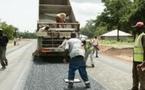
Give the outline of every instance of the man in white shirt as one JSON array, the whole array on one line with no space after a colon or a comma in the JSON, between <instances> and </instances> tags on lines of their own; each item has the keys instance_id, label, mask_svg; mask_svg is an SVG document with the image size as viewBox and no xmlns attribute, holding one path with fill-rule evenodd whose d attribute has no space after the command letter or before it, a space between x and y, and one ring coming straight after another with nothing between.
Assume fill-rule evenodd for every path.
<instances>
[{"instance_id":1,"label":"man in white shirt","mask_svg":"<svg viewBox=\"0 0 145 90\"><path fill-rule=\"evenodd\" d=\"M85 59L84 61L85 52L84 48L82 46L82 41L80 39L76 38L76 34L75 33L71 33L71 39L68 40L66 45L66 49L68 49L70 57L69 68L68 79L69 81L68 88L73 88L73 81L75 76L75 72L78 68L81 77L83 80L86 86L86 88L90 88L90 84L87 73L86 68Z\"/></svg>"},{"instance_id":2,"label":"man in white shirt","mask_svg":"<svg viewBox=\"0 0 145 90\"><path fill-rule=\"evenodd\" d=\"M95 37L92 41L92 44L94 48L93 53L97 52L96 53L96 58L98 58L99 45L99 41L96 35Z\"/></svg>"}]
</instances>

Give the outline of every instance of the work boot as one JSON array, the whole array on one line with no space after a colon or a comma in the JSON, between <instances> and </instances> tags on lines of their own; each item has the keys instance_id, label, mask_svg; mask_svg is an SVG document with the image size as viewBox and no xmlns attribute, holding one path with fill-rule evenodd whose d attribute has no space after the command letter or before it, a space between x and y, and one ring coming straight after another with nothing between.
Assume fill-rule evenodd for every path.
<instances>
[{"instance_id":1,"label":"work boot","mask_svg":"<svg viewBox=\"0 0 145 90\"><path fill-rule=\"evenodd\" d=\"M88 81L85 82L85 87L88 88L90 88L90 82Z\"/></svg>"},{"instance_id":2,"label":"work boot","mask_svg":"<svg viewBox=\"0 0 145 90\"><path fill-rule=\"evenodd\" d=\"M68 85L69 90L70 89L73 88L73 82L69 82Z\"/></svg>"},{"instance_id":3,"label":"work boot","mask_svg":"<svg viewBox=\"0 0 145 90\"><path fill-rule=\"evenodd\" d=\"M3 61L1 62L2 68L1 67L2 70L6 69L6 66L4 62Z\"/></svg>"},{"instance_id":4,"label":"work boot","mask_svg":"<svg viewBox=\"0 0 145 90\"><path fill-rule=\"evenodd\" d=\"M85 88L90 88L90 83L86 84L85 83Z\"/></svg>"},{"instance_id":5,"label":"work boot","mask_svg":"<svg viewBox=\"0 0 145 90\"><path fill-rule=\"evenodd\" d=\"M1 69L3 70L6 69L5 65L4 67L3 65Z\"/></svg>"},{"instance_id":6,"label":"work boot","mask_svg":"<svg viewBox=\"0 0 145 90\"><path fill-rule=\"evenodd\" d=\"M137 88L133 88L130 90L140 90Z\"/></svg>"},{"instance_id":7,"label":"work boot","mask_svg":"<svg viewBox=\"0 0 145 90\"><path fill-rule=\"evenodd\" d=\"M5 65L8 66L8 62L6 61L5 60Z\"/></svg>"},{"instance_id":8,"label":"work boot","mask_svg":"<svg viewBox=\"0 0 145 90\"><path fill-rule=\"evenodd\" d=\"M127 89L130 90L140 90L136 87L132 87L134 88Z\"/></svg>"},{"instance_id":9,"label":"work boot","mask_svg":"<svg viewBox=\"0 0 145 90\"><path fill-rule=\"evenodd\" d=\"M95 67L95 65L93 64L90 66Z\"/></svg>"}]
</instances>

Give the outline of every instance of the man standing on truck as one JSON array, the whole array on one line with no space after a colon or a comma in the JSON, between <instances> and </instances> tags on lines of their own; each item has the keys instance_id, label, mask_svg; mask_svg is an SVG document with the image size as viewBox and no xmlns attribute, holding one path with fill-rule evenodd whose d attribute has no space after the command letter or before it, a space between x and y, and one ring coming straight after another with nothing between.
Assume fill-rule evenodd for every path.
<instances>
[{"instance_id":1,"label":"man standing on truck","mask_svg":"<svg viewBox=\"0 0 145 90\"><path fill-rule=\"evenodd\" d=\"M137 32L139 35L136 39L135 42L134 49L133 62L133 66L132 70L133 76L132 75L133 81L133 85L131 90L140 90L145 90L145 71L143 70L142 69L142 68L145 64L145 35L144 31L145 33L144 24L143 22L137 22L135 26L132 26L136 28ZM139 88L139 83L140 85L140 89Z\"/></svg>"},{"instance_id":2,"label":"man standing on truck","mask_svg":"<svg viewBox=\"0 0 145 90\"><path fill-rule=\"evenodd\" d=\"M75 75L75 72L78 68L81 77L83 80L86 86L86 88L90 88L90 84L87 73L86 68L86 64L84 59L85 55L85 51L83 47L81 46L83 45L81 40L77 38L76 37L76 33L71 33L71 39L68 40L66 46L65 50L66 48L69 52L70 59L69 62L69 67L68 78L69 82L68 84L68 88L73 88L73 83Z\"/></svg>"},{"instance_id":3,"label":"man standing on truck","mask_svg":"<svg viewBox=\"0 0 145 90\"><path fill-rule=\"evenodd\" d=\"M59 23L63 23L61 25L57 24L57 28L61 28L59 27L64 28L63 22L64 24L66 19L66 14L64 13L58 13L56 16L56 22Z\"/></svg>"}]
</instances>

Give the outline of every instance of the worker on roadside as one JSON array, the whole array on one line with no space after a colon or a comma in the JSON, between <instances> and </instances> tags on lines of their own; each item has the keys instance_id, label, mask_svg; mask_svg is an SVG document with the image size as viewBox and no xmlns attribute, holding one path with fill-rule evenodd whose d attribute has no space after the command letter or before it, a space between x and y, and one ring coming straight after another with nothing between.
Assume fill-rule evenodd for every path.
<instances>
[{"instance_id":1,"label":"worker on roadside","mask_svg":"<svg viewBox=\"0 0 145 90\"><path fill-rule=\"evenodd\" d=\"M57 23L57 28L64 28L63 22L64 24L66 20L66 14L64 13L58 13L56 16L56 21L58 24ZM59 24L60 22L61 24L62 25Z\"/></svg>"},{"instance_id":2,"label":"worker on roadside","mask_svg":"<svg viewBox=\"0 0 145 90\"><path fill-rule=\"evenodd\" d=\"M93 60L93 49L92 45L90 41L82 40L83 46L85 50L85 62L87 63L87 60L90 59L91 63L91 67L95 67ZM85 66L89 67L87 65Z\"/></svg>"},{"instance_id":3,"label":"worker on roadside","mask_svg":"<svg viewBox=\"0 0 145 90\"><path fill-rule=\"evenodd\" d=\"M17 44L17 38L14 38L14 46L18 45Z\"/></svg>"},{"instance_id":4,"label":"worker on roadside","mask_svg":"<svg viewBox=\"0 0 145 90\"><path fill-rule=\"evenodd\" d=\"M96 53L96 57L98 58L99 44L99 41L97 36L96 35L92 41L92 44L94 48L93 53Z\"/></svg>"},{"instance_id":5,"label":"worker on roadside","mask_svg":"<svg viewBox=\"0 0 145 90\"><path fill-rule=\"evenodd\" d=\"M71 33L71 40L70 38L67 42L66 48L69 52L70 59L69 62L69 67L68 78L69 82L68 84L68 88L73 88L73 83L75 75L75 71L78 69L79 72L81 77L83 80L85 84L86 88L90 88L90 84L87 73L86 68L86 64L84 59L85 55L85 51L83 47L82 46L82 41L80 39L76 38L76 33Z\"/></svg>"},{"instance_id":6,"label":"worker on roadside","mask_svg":"<svg viewBox=\"0 0 145 90\"><path fill-rule=\"evenodd\" d=\"M2 69L6 69L6 67L8 64L8 62L6 56L6 49L8 41L8 38L4 33L2 29L0 29L0 60L2 67Z\"/></svg>"},{"instance_id":7,"label":"worker on roadside","mask_svg":"<svg viewBox=\"0 0 145 90\"><path fill-rule=\"evenodd\" d=\"M144 23L142 22L137 22L135 26L132 27L135 27L138 34L139 34L137 38L135 40L134 50L133 61L133 66L132 70L133 76L132 75L133 81L133 85L131 90L140 90L145 90L145 71L141 70L142 66L144 66L145 64L145 34ZM140 85L140 89L139 88L139 83Z\"/></svg>"}]
</instances>

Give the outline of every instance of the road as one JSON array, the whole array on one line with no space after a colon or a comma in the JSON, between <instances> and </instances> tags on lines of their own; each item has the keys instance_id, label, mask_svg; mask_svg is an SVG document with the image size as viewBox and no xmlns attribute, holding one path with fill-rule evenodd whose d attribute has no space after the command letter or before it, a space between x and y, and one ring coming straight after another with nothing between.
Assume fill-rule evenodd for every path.
<instances>
[{"instance_id":1,"label":"road","mask_svg":"<svg viewBox=\"0 0 145 90\"><path fill-rule=\"evenodd\" d=\"M107 88L107 90L129 90L131 88L132 82L132 75L131 71L132 67L132 63L131 62L127 62L123 60L119 60L109 57L100 55L100 57L96 59L94 59L95 67L96 68L90 69L88 68L89 75L94 79L94 80L99 81L100 84L104 86L103 87Z\"/></svg>"},{"instance_id":2,"label":"road","mask_svg":"<svg viewBox=\"0 0 145 90\"><path fill-rule=\"evenodd\" d=\"M43 58L35 60L33 60L32 55L36 48L36 40L28 40L26 41L21 41L18 46L8 48L7 53L7 57L9 61L9 64L6 70L1 70L0 73L0 90L68 90L67 88L67 84L62 79L67 78L68 68L68 64L58 63L53 63L48 61L53 60L60 59L58 58ZM100 57L98 58L94 58L95 68L87 68L88 73L91 84L91 88L86 90L129 90L127 89L131 87L131 68L132 64L128 62L126 62L119 60L114 59L106 56L100 55ZM73 89L70 90L85 90L83 82L81 83L77 83L75 84ZM80 78L78 72L76 72L76 78ZM89 66L89 59L87 63Z\"/></svg>"}]
</instances>

